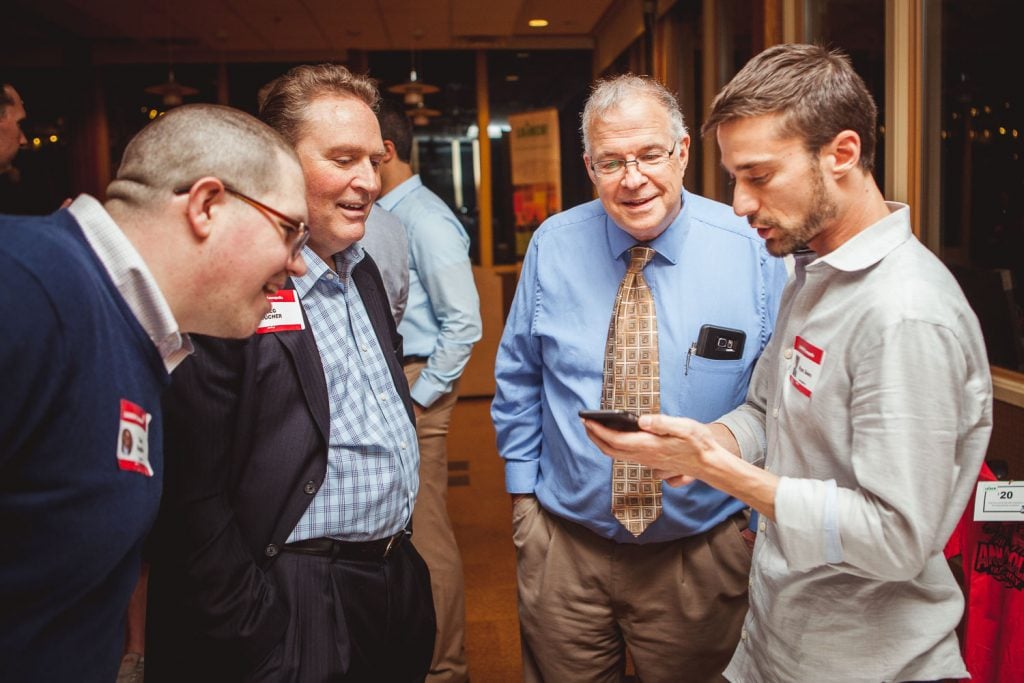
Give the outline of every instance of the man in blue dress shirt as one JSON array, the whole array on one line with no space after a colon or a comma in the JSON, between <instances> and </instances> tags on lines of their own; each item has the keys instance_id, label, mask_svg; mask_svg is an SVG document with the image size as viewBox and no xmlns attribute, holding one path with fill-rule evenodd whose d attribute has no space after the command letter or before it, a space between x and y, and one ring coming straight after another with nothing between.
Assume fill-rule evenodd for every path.
<instances>
[{"instance_id":1,"label":"man in blue dress shirt","mask_svg":"<svg viewBox=\"0 0 1024 683\"><path fill-rule=\"evenodd\" d=\"M449 422L457 399L458 381L468 361L474 343L480 339L482 330L478 297L468 253L469 238L458 219L441 198L424 186L410 164L413 139L411 123L404 112L384 103L378 115L386 152L381 168L381 196L378 203L399 218L407 231L409 247L409 280L407 309L398 330L404 341L404 367L415 409L420 452L420 488L413 519L417 546L430 568L438 631L429 678L430 683L460 683L469 679L464 651L465 607L462 561L447 511L447 461L446 442Z\"/></svg>"},{"instance_id":2,"label":"man in blue dress shirt","mask_svg":"<svg viewBox=\"0 0 1024 683\"><path fill-rule=\"evenodd\" d=\"M744 504L699 482L677 488L663 487L661 515L635 536L612 515L611 464L587 438L577 411L600 407L608 327L614 302L629 261L629 249L639 243L656 251L642 272L656 303L661 412L711 419L743 402L753 365L771 336L786 270L728 207L682 190L690 140L676 98L654 80L626 74L597 84L583 111L584 162L600 198L549 218L532 237L496 361L497 391L492 409L500 453L506 462L506 488L512 496L524 672L528 681L619 681L627 647L642 681L718 680L739 639L745 609L751 552L743 534L747 526ZM746 345L740 358L719 360L702 355L696 344L704 324L744 332Z\"/></svg>"}]
</instances>

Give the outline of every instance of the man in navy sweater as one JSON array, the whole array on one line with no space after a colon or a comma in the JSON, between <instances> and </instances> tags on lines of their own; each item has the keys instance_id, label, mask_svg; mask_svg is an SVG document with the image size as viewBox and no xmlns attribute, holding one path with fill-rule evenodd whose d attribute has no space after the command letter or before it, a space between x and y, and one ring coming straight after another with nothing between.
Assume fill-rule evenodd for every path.
<instances>
[{"instance_id":1,"label":"man in navy sweater","mask_svg":"<svg viewBox=\"0 0 1024 683\"><path fill-rule=\"evenodd\" d=\"M140 569L141 544L157 513L163 474L160 396L174 367L192 350L186 332L232 337L250 336L270 307L266 295L307 270L299 252L307 236L304 180L299 162L288 144L270 128L242 112L213 105L191 105L171 111L142 130L127 147L105 203L83 194L66 208L43 218L0 216L0 269L8 278L0 309L6 332L0 342L0 533L5 541L0 561L0 681L114 681L123 644L125 611Z\"/></svg>"}]
</instances>

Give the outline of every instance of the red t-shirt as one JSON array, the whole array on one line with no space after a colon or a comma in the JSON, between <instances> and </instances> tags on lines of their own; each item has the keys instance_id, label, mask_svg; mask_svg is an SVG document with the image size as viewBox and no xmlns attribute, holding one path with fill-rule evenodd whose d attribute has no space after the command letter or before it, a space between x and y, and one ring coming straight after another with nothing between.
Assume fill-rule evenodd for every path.
<instances>
[{"instance_id":1,"label":"red t-shirt","mask_svg":"<svg viewBox=\"0 0 1024 683\"><path fill-rule=\"evenodd\" d=\"M962 556L966 597L966 612L962 650L971 683L1024 683L1024 524L1013 522L977 522L973 520L975 500L973 495L945 550L946 557ZM986 464L980 473L979 481L996 481Z\"/></svg>"}]
</instances>

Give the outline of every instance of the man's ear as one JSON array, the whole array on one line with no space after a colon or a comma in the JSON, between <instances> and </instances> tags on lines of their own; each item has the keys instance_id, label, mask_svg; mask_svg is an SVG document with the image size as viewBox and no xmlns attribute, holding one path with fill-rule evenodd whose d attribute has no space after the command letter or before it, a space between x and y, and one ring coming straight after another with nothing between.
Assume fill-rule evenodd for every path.
<instances>
[{"instance_id":1,"label":"man's ear","mask_svg":"<svg viewBox=\"0 0 1024 683\"><path fill-rule=\"evenodd\" d=\"M592 168L592 163L590 157L585 152L582 159L586 169L586 171L592 182L595 186L599 183L596 175Z\"/></svg>"},{"instance_id":2,"label":"man's ear","mask_svg":"<svg viewBox=\"0 0 1024 683\"><path fill-rule=\"evenodd\" d=\"M196 181L189 190L187 197L186 213L190 227L193 233L200 241L206 239L210 234L215 213L226 200L227 196L223 183L216 177L203 177Z\"/></svg>"},{"instance_id":3,"label":"man's ear","mask_svg":"<svg viewBox=\"0 0 1024 683\"><path fill-rule=\"evenodd\" d=\"M845 175L858 167L861 153L861 141L859 136L855 131L847 129L839 132L823 151L832 161L830 170L837 177Z\"/></svg>"},{"instance_id":4,"label":"man's ear","mask_svg":"<svg viewBox=\"0 0 1024 683\"><path fill-rule=\"evenodd\" d=\"M396 149L394 143L390 140L384 138L383 143L385 149L385 153L382 159L382 163L387 163L396 158L397 158L397 154Z\"/></svg>"},{"instance_id":5,"label":"man's ear","mask_svg":"<svg viewBox=\"0 0 1024 683\"><path fill-rule=\"evenodd\" d=\"M689 157L689 148L691 140L689 134L685 134L678 142L678 151L681 167L682 174L684 175L688 165Z\"/></svg>"}]
</instances>

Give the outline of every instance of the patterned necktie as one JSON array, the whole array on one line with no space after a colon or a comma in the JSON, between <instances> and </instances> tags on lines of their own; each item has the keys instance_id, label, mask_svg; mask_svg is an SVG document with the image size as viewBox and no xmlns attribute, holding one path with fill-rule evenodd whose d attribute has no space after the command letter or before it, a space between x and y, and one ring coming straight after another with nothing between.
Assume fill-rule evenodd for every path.
<instances>
[{"instance_id":1,"label":"patterned necktie","mask_svg":"<svg viewBox=\"0 0 1024 683\"><path fill-rule=\"evenodd\" d=\"M640 415L660 412L660 388L656 314L653 297L641 271L656 254L652 248L638 245L630 248L630 263L617 293L609 328L605 354L601 409L627 409ZM646 466L614 460L612 476L612 511L617 520L635 536L639 536L661 513L661 483Z\"/></svg>"}]
</instances>

